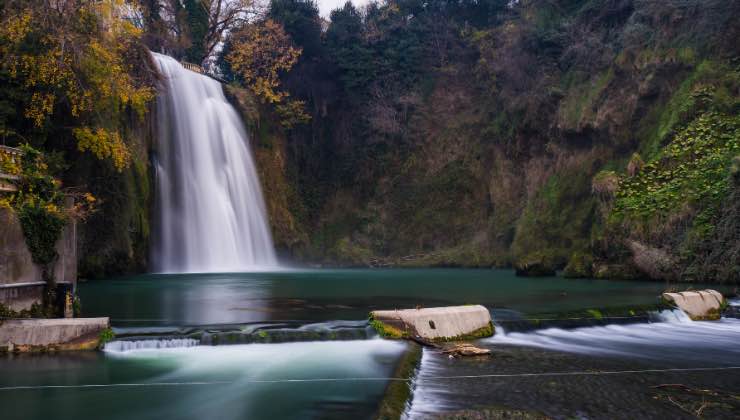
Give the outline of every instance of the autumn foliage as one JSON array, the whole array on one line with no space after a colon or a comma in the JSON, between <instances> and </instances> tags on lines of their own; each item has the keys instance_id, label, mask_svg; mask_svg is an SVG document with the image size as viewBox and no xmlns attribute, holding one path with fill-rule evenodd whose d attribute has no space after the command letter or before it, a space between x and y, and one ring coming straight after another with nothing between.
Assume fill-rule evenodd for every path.
<instances>
[{"instance_id":1,"label":"autumn foliage","mask_svg":"<svg viewBox=\"0 0 740 420\"><path fill-rule=\"evenodd\" d=\"M282 26L269 18L261 22L247 25L240 31L234 35L232 49L227 58L234 72L238 74L252 91L265 102L275 105L275 109L281 117L282 125L289 128L298 123L305 122L310 118L303 109L304 103L300 101L289 99L290 93L280 89L280 78L281 74L289 71L297 62L301 54L302 50L293 46L291 39Z\"/></svg>"},{"instance_id":2,"label":"autumn foliage","mask_svg":"<svg viewBox=\"0 0 740 420\"><path fill-rule=\"evenodd\" d=\"M110 159L119 171L130 163L130 155L114 118L129 107L140 115L144 115L146 103L153 98L154 90L136 75L133 68L136 62L130 56L136 45L141 30L135 27L126 16L136 10L134 4L120 0L61 2L48 0L38 1L12 1L0 10L0 53L3 71L12 82L18 84L24 93L22 114L38 129L54 123L53 118L60 116L73 122L69 128L76 139L79 151L90 151L100 159ZM23 136L4 123L0 128L2 137Z\"/></svg>"}]
</instances>

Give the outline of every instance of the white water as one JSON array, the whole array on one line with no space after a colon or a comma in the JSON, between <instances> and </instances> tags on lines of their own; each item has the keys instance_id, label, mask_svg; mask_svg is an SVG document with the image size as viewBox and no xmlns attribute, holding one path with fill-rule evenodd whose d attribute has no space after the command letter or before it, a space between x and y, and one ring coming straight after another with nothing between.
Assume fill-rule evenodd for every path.
<instances>
[{"instance_id":1,"label":"white water","mask_svg":"<svg viewBox=\"0 0 740 420\"><path fill-rule=\"evenodd\" d=\"M162 272L231 272L254 271L276 267L277 263L256 168L249 146L248 137L238 114L227 100L219 83L207 77L185 69L171 57L153 53L164 80L157 102L158 136L156 171L156 207L157 227L151 256L156 270Z\"/></svg>"},{"instance_id":2,"label":"white water","mask_svg":"<svg viewBox=\"0 0 740 420\"><path fill-rule=\"evenodd\" d=\"M198 340L192 339L153 339L149 340L127 341L114 341L107 343L104 348L104 351L110 353L123 353L138 350L177 348L193 347L199 344Z\"/></svg>"},{"instance_id":3,"label":"white water","mask_svg":"<svg viewBox=\"0 0 740 420\"><path fill-rule=\"evenodd\" d=\"M507 333L497 325L495 336L483 341L492 344L507 344L536 347L552 350L584 354L597 354L621 357L727 364L740 364L740 319L726 318L716 321L692 321L686 314L679 310L657 312L652 318L658 322L622 325L611 325L568 329L552 328L520 333ZM712 354L708 361L707 354Z\"/></svg>"}]
</instances>

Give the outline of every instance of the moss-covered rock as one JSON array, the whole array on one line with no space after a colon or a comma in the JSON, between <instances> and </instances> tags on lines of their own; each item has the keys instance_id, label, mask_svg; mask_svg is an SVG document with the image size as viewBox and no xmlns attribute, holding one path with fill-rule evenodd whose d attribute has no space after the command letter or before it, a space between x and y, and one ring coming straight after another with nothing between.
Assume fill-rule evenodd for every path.
<instances>
[{"instance_id":1,"label":"moss-covered rock","mask_svg":"<svg viewBox=\"0 0 740 420\"><path fill-rule=\"evenodd\" d=\"M570 278L589 278L593 276L593 258L589 253L579 252L575 252L571 257L563 272L563 277Z\"/></svg>"},{"instance_id":2,"label":"moss-covered rock","mask_svg":"<svg viewBox=\"0 0 740 420\"><path fill-rule=\"evenodd\" d=\"M625 264L617 263L602 263L598 262L593 265L593 278L604 279L629 280L634 280L642 278L642 277L638 270L630 264L624 263Z\"/></svg>"},{"instance_id":3,"label":"moss-covered rock","mask_svg":"<svg viewBox=\"0 0 740 420\"><path fill-rule=\"evenodd\" d=\"M555 263L552 257L538 253L537 253L516 262L514 266L516 275L526 277L537 277L554 276L556 273Z\"/></svg>"},{"instance_id":4,"label":"moss-covered rock","mask_svg":"<svg viewBox=\"0 0 740 420\"><path fill-rule=\"evenodd\" d=\"M407 381L401 381L395 380L389 382L379 406L378 412L375 418L379 420L393 420L400 419L404 412L408 402L412 396L412 382L417 370L420 366L422 355L422 347L415 343L409 343L408 348L400 359L392 376L394 378L403 378Z\"/></svg>"}]
</instances>

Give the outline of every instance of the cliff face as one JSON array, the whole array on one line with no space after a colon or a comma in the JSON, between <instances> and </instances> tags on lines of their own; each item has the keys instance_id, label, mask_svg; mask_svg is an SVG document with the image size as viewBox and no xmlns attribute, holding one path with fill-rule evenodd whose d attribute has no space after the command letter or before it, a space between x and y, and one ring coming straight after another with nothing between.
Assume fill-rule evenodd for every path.
<instances>
[{"instance_id":1,"label":"cliff face","mask_svg":"<svg viewBox=\"0 0 740 420\"><path fill-rule=\"evenodd\" d=\"M740 35L731 18L740 14L740 4L721 1L562 0L558 1L521 1L482 23L434 9L405 10L408 6L392 2L367 17L357 37L332 45L332 27L282 81L294 97L305 101L313 119L308 124L288 130L281 128L278 116L243 89L225 85L226 94L243 114L259 169L275 243L284 259L310 264L364 266L518 266L565 270L571 276L737 282L740 274L736 168L740 75L735 41ZM83 276L101 276L146 270L153 189L150 151L154 145L153 112L143 122L132 118L126 125L136 162L120 174L103 162L80 161L69 171L75 185L85 183L102 204L81 228L80 269ZM364 62L351 54L375 49L386 55Z\"/></svg>"},{"instance_id":2,"label":"cliff face","mask_svg":"<svg viewBox=\"0 0 740 420\"><path fill-rule=\"evenodd\" d=\"M720 210L738 188L730 179L729 156L736 154L738 97L737 27L730 18L740 13L738 3L715 1L523 1L499 16L496 22L473 28L450 17L437 16L439 41L424 52L418 78L396 90L378 91L356 100L338 80L332 86L327 75L304 63L285 79L294 94L307 100L314 117L308 126L275 136L257 132L257 154L279 246L300 261L345 265L422 265L503 266L534 261L562 269L574 255L588 255L588 271L606 277L656 277L654 269L640 265L631 243L663 252L679 267L673 273L657 276L689 280L738 281L737 257L708 250L718 241L738 244L737 216ZM681 214L644 204L655 191L632 186L655 175L667 186L677 165L704 165L704 161L688 156L670 158L669 147L707 113L716 113L731 128L703 127L717 135L719 171L712 176L721 190L711 204L702 194L667 200L665 206L683 209ZM615 190L600 193L594 180L605 173L614 174ZM699 274L707 259L732 266L722 273ZM320 88L296 88L296 79L309 85L312 77ZM704 191L701 186L681 185L676 191ZM271 119L264 111L262 121Z\"/></svg>"},{"instance_id":3,"label":"cliff face","mask_svg":"<svg viewBox=\"0 0 740 420\"><path fill-rule=\"evenodd\" d=\"M152 152L156 143L156 105L152 102L146 115L142 118L131 112L126 115L120 125L124 131L132 156L132 164L120 172L108 161L89 159L76 159L66 174L65 184L82 186L97 199L97 209L78 226L79 277L84 278L100 278L148 271L149 243L153 219L152 209L154 189L154 171L152 165Z\"/></svg>"}]
</instances>

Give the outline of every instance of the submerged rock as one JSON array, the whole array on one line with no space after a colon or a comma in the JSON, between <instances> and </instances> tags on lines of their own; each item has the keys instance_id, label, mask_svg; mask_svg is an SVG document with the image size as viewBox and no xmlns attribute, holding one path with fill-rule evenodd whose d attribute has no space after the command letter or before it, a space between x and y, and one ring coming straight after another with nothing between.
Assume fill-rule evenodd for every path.
<instances>
[{"instance_id":1,"label":"submerged rock","mask_svg":"<svg viewBox=\"0 0 740 420\"><path fill-rule=\"evenodd\" d=\"M493 336L494 329L489 311L480 305L458 306L416 309L375 311L371 312L371 325L378 331L380 335L389 338L419 338L423 340L442 341L449 341L479 338Z\"/></svg>"},{"instance_id":2,"label":"submerged rock","mask_svg":"<svg viewBox=\"0 0 740 420\"><path fill-rule=\"evenodd\" d=\"M727 304L722 294L714 290L709 289L700 291L692 291L673 293L669 292L663 293L662 298L669 304L674 305L683 311L693 320L716 320L720 319L722 310Z\"/></svg>"}]
</instances>

